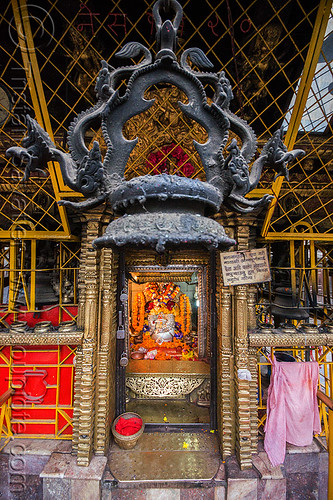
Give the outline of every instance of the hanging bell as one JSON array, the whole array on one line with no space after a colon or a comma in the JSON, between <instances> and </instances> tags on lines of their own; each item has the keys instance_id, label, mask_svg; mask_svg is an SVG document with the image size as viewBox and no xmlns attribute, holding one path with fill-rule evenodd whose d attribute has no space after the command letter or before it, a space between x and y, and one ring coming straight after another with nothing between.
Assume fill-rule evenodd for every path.
<instances>
[{"instance_id":1,"label":"hanging bell","mask_svg":"<svg viewBox=\"0 0 333 500\"><path fill-rule=\"evenodd\" d=\"M308 311L307 311L301 307L299 301L296 300L292 293L292 289L284 287L276 287L274 294L274 301L271 306L271 314L274 316L276 324L284 321L287 319L291 319L299 321L308 319L309 315Z\"/></svg>"}]
</instances>

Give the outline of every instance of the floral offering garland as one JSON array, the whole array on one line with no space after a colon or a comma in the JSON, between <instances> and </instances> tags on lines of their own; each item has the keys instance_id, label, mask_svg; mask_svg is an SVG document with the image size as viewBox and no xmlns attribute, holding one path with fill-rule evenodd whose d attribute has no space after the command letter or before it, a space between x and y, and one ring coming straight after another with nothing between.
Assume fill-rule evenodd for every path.
<instances>
[{"instance_id":1,"label":"floral offering garland","mask_svg":"<svg viewBox=\"0 0 333 500\"><path fill-rule=\"evenodd\" d=\"M144 293L150 302L157 299L159 294L159 284L156 282L150 282L152 283L147 283L147 284L144 290Z\"/></svg>"},{"instance_id":2,"label":"floral offering garland","mask_svg":"<svg viewBox=\"0 0 333 500\"><path fill-rule=\"evenodd\" d=\"M167 314L172 311L172 310L175 305L174 299L175 299L180 290L179 286L173 283L169 283L163 284L161 288L159 286L157 282L147 283L144 292L148 299L146 307L147 311L150 312L153 310L156 312L163 312Z\"/></svg>"},{"instance_id":3,"label":"floral offering garland","mask_svg":"<svg viewBox=\"0 0 333 500\"><path fill-rule=\"evenodd\" d=\"M168 284L163 284L161 294L160 294L163 299L168 298L169 300L173 300L176 297L180 290L179 286L174 284L175 283L166 283Z\"/></svg>"},{"instance_id":4,"label":"floral offering garland","mask_svg":"<svg viewBox=\"0 0 333 500\"><path fill-rule=\"evenodd\" d=\"M191 305L188 297L186 294L182 294L179 299L180 313L181 324L182 328L182 332L186 335L190 332L192 327L191 322Z\"/></svg>"},{"instance_id":5,"label":"floral offering garland","mask_svg":"<svg viewBox=\"0 0 333 500\"><path fill-rule=\"evenodd\" d=\"M174 337L177 339L182 339L183 337L184 336L181 328L182 328L181 324L179 322L175 322L175 326Z\"/></svg>"},{"instance_id":6,"label":"floral offering garland","mask_svg":"<svg viewBox=\"0 0 333 500\"><path fill-rule=\"evenodd\" d=\"M142 341L138 344L131 344L131 348L132 352L143 350L145 353L150 352L153 350L157 351L156 355L150 359L161 360L178 359L194 361L198 360L198 356L193 347L189 347L188 345L177 338L174 338L173 341L168 342L164 342L162 347L151 338L150 334L147 330L143 335ZM171 355L168 349L177 349L178 354L173 354Z\"/></svg>"},{"instance_id":7,"label":"floral offering garland","mask_svg":"<svg viewBox=\"0 0 333 500\"><path fill-rule=\"evenodd\" d=\"M138 292L135 297L133 305L132 327L135 332L141 332L143 328L144 324L145 306L145 297L143 293L142 292Z\"/></svg>"},{"instance_id":8,"label":"floral offering garland","mask_svg":"<svg viewBox=\"0 0 333 500\"><path fill-rule=\"evenodd\" d=\"M145 349L146 355L154 353L153 359L165 360L173 358L187 360L196 360L198 357L191 343L191 347L183 341L184 336L190 333L191 329L191 305L187 294L181 294L179 298L180 323L176 322L172 341L164 342L162 346L151 338L148 321L146 318L146 313L160 314L162 312L166 314L171 313L176 304L175 300L180 291L180 287L174 283L162 283L152 282L147 284L143 292L137 293L133 302L132 321L132 328L135 333L142 333L142 338L141 342L135 344L131 344L131 350L135 351L141 349ZM176 354L168 352L168 349L179 349Z\"/></svg>"}]
</instances>

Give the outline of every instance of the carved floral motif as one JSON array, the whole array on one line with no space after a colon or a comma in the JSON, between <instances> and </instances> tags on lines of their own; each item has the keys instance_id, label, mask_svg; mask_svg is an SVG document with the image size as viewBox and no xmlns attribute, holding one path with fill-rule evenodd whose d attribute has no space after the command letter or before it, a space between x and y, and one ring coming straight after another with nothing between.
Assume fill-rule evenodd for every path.
<instances>
[{"instance_id":1,"label":"carved floral motif","mask_svg":"<svg viewBox=\"0 0 333 500\"><path fill-rule=\"evenodd\" d=\"M185 398L185 395L190 394L195 389L201 385L205 377L192 375L193 376L185 376L183 374L179 376L169 376L165 375L161 376L130 376L126 377L126 386L134 392L137 396L139 398Z\"/></svg>"}]
</instances>

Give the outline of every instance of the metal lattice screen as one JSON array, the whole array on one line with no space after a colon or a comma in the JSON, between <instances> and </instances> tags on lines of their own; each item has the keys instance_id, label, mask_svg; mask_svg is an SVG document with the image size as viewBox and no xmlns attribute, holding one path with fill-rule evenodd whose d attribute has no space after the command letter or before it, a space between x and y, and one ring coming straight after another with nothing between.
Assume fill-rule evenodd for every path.
<instances>
[{"instance_id":1,"label":"metal lattice screen","mask_svg":"<svg viewBox=\"0 0 333 500\"><path fill-rule=\"evenodd\" d=\"M138 41L154 51L154 29L151 11L154 0L115 0L110 2L50 0L4 0L0 14L0 238L2 243L0 251L0 295L3 306L0 310L3 323L12 312L18 315L17 299L19 294L32 311L36 305L36 289L31 278L39 272L47 274L56 273L59 286L59 320L76 317L69 300L76 304L76 276L79 265L79 243L63 241L73 238L65 209L55 203L62 198L77 196L64 185L57 165L49 164L49 174L34 172L28 183L23 183L23 169L9 162L4 155L8 147L19 144L26 129L25 116L27 112L34 116L54 139L57 146L66 150L67 131L73 117L96 103L94 88L101 60L105 59L110 65L131 64L135 61L118 61L114 55L129 41ZM300 147L306 150L306 156L292 167L290 182L278 180L270 190L274 174L266 171L255 194L273 193L277 197L267 214L262 233L265 239L286 240L305 230L307 238L315 237L324 241L331 239L332 202L329 195L332 183L331 161L332 135L331 115L326 109L330 95L329 84L318 97L318 82L310 85L316 73L331 75L330 57L326 50L316 59L317 46L331 37L331 24L327 26L329 1L286 0L183 0L184 17L179 32L179 46L181 51L189 47L200 47L212 62L216 71L224 70L232 83L234 95L232 111L249 122L262 145L282 123L287 130L286 141L289 148ZM192 144L193 137L205 140L205 131L181 115L175 101L184 99L176 88L163 89L160 100L147 116L139 116L125 125L124 134L129 138L139 135L139 142L130 159L126 173L127 177L167 170L175 174L204 178L202 166ZM317 249L309 265L304 258L300 265L298 283L307 282L311 292L319 286L318 276L322 273L324 313L331 314L331 247ZM56 263L39 265L32 249L42 247L45 239L51 240ZM95 139L103 140L100 128L88 130L88 144ZM329 354L325 368L331 378ZM319 113L314 119L310 115L315 108ZM55 239L64 240L55 248ZM287 267L293 273L294 267L290 262ZM148 90L153 96L157 89L153 88ZM295 231L295 221L302 223ZM322 66L316 70L318 58Z\"/></svg>"},{"instance_id":2,"label":"metal lattice screen","mask_svg":"<svg viewBox=\"0 0 333 500\"><path fill-rule=\"evenodd\" d=\"M5 156L5 150L12 146L18 146L26 130L25 116L28 112L33 117L36 113L31 96L31 90L28 76L32 72L27 60L28 51L23 52L19 42L24 36L17 23L18 6L9 2L0 17L0 22L2 38L0 50L1 54L0 101L0 139L1 143L0 156L0 221L1 225L0 238L12 238L12 232L18 230L24 233L29 233L35 237L43 234L43 237L68 237L70 233L66 212L56 204L59 199L59 188L53 165L49 164L49 170L45 172L34 172L28 182L24 183L24 169L20 166L9 162Z\"/></svg>"},{"instance_id":3,"label":"metal lattice screen","mask_svg":"<svg viewBox=\"0 0 333 500\"><path fill-rule=\"evenodd\" d=\"M303 149L307 154L290 169L290 182L284 181L281 187L278 200L269 226L270 238L282 239L286 233L295 233L294 227L297 222L297 232L303 232L316 239L331 241L332 237L333 220L332 216L333 212L332 191L333 173L332 152L333 148L332 139L332 123L333 111L332 102L333 74L333 11L331 10L323 42L311 85L309 91L303 98L302 108L299 113L299 124L294 147ZM284 126L290 126L293 109L295 105L294 97L287 113ZM300 92L303 84L299 81L296 91Z\"/></svg>"},{"instance_id":4,"label":"metal lattice screen","mask_svg":"<svg viewBox=\"0 0 333 500\"><path fill-rule=\"evenodd\" d=\"M32 221L36 230L69 231L65 212L56 205L57 200L72 193L64 186L55 165L50 167L50 176L45 178L35 173L26 187L22 185L22 170L8 163L3 156L5 148L18 142L25 128L24 115L27 111L38 117L47 130L53 134L59 147L65 147L67 129L74 116L95 103L94 88L101 58L115 65L120 63L113 57L125 43L137 39L154 51L154 27L151 13L152 1L142 1L132 5L120 0L104 6L98 2L68 3L61 0L28 4L23 0L9 2L0 17L2 40L1 48L3 64L1 68L2 158L1 180L7 191L2 197L1 215L4 229L25 218ZM179 50L197 45L205 51L217 70L225 70L233 85L234 97L232 110L250 122L261 142L282 124L287 113L286 127L297 93L301 91L299 80L306 62L316 21L327 2L316 3L291 0L285 2L255 1L251 3L239 1L203 2L199 10L192 0L183 2L184 18L179 31ZM330 182L329 168L322 154L322 136L318 137L315 130L308 127L298 140L303 148L305 134L308 146L317 152L316 164L312 170L319 166L322 172L314 177L307 157L294 167L293 180L282 193L278 208L274 216L273 231L288 231L296 216L302 213L318 232L327 230L322 221L330 222L331 208L328 201L322 199L314 180L326 185L326 192ZM128 176L163 170L166 158L176 174L202 177L202 168L191 145L191 123L187 123L173 104L172 92L162 103L166 108L171 106L174 116L172 120L157 118L158 139L150 147L135 153L127 169ZM273 174L265 173L259 190L269 191ZM297 191L305 187L311 191L307 205ZM142 141L150 142L149 127L141 127ZM99 130L91 130L87 137L92 140L101 135ZM329 119L324 115L322 121L327 121L326 134L330 130ZM330 60L323 53L322 58L328 69ZM185 131L180 133L179 120ZM313 97L316 102L316 91L312 89ZM329 148L329 138L323 141ZM286 192L293 189L293 196Z\"/></svg>"},{"instance_id":5,"label":"metal lattice screen","mask_svg":"<svg viewBox=\"0 0 333 500\"><path fill-rule=\"evenodd\" d=\"M64 145L67 129L74 116L95 103L94 87L101 59L107 60L110 64L118 65L115 55L127 41L137 40L153 50L155 45L153 19L151 13L153 1L139 1L134 4L121 0L102 5L98 2L74 3L61 0L36 3L27 7L30 31L22 14L23 35L16 31L19 18L14 9L22 11L25 3L21 0L9 3L1 19L3 33L9 30L10 36L4 45L4 56L7 60L1 75L2 80L9 88L13 87L13 65L18 65L22 72L25 64L21 57L20 36L24 38L33 73L40 109L45 125L49 122L49 126L60 145ZM317 3L291 0L286 2L256 1L251 2L239 1L202 2L199 10L194 0L183 1L184 18L179 31L179 46L181 51L190 46L200 46L211 60L216 70L225 70L233 85L234 91L233 111L249 121L260 140L274 131L281 125L295 92L306 57L318 8ZM176 135L177 130L170 134L170 123L158 122L159 134L166 133L166 145L175 145L166 157L172 161L174 149L178 147L186 150L185 163L190 163L194 168L187 168L187 174L193 176L200 174L200 166L194 152L189 150ZM22 113L34 103L25 84L20 92L15 93L11 116L20 114L20 126L24 120ZM154 151L150 148L144 156L141 151L141 171L137 161L133 162L134 174L140 173L149 160L149 155ZM161 142L157 141L155 153L163 154ZM90 130L91 140L101 132ZM143 131L143 140L149 136L148 131ZM35 59L31 55L32 49L36 54ZM177 173L184 174L179 167ZM180 119L179 111L176 119Z\"/></svg>"}]
</instances>

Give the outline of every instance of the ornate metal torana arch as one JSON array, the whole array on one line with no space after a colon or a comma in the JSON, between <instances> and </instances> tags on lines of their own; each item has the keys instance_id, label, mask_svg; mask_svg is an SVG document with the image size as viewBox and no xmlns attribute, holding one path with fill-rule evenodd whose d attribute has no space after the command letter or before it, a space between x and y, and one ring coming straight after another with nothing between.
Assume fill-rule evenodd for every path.
<instances>
[{"instance_id":1,"label":"ornate metal torana arch","mask_svg":"<svg viewBox=\"0 0 333 500\"><path fill-rule=\"evenodd\" d=\"M95 106L78 115L69 128L68 139L70 154L57 150L47 133L32 119L28 117L28 136L23 139L22 147L10 147L6 153L17 161L26 163L25 178L29 177L31 171L45 167L48 161L59 161L65 184L86 196L86 201L79 203L64 201L58 202L80 209L87 209L108 200L115 214L121 216L110 223L104 235L93 242L97 246L150 245L161 253L167 246L183 244L202 244L209 248L221 248L234 244L234 240L227 237L222 226L206 216L218 212L222 204L241 213L250 212L268 203L272 197L267 195L257 200L249 200L244 196L257 187L264 164L276 170L276 176L288 176L287 163L303 153L300 149L288 152L282 141L282 130L278 130L267 143L249 173L249 164L256 150L256 137L250 126L230 111L229 106L233 96L231 86L223 71L216 73L209 72L213 65L200 48L185 49L178 63L175 53L178 29L182 16L182 8L176 0L167 2L175 14L173 21L169 19L162 22L161 15L162 7L168 4L160 0L154 4L153 12L156 28L157 53L154 61L149 49L137 42L128 42L116 56L123 58L144 57L139 64L114 68L103 61L96 85L97 102ZM204 127L209 137L204 144L194 141L194 145L201 159L206 175L206 182L166 174L141 176L126 182L124 172L130 155L138 140L126 140L122 132L124 124L132 117L149 109L155 101L144 99L144 92L154 84L173 84L183 91L189 99L187 103L178 102L181 112ZM100 150L99 143L95 141L91 150L86 149L85 140L86 131L97 118L100 122L107 150L103 159ZM233 131L242 140L240 147L235 138L230 142L228 158L224 158L223 151L227 143L229 130ZM204 87L208 82L215 90L212 102L208 102ZM125 93L121 96L117 88L124 78L128 79ZM200 71L192 70L192 65L196 66Z\"/></svg>"}]
</instances>

